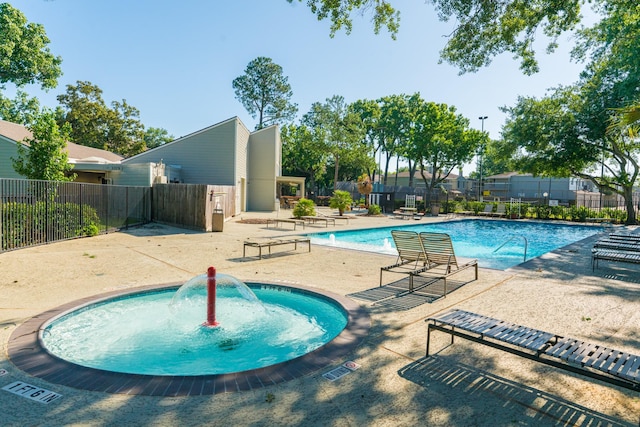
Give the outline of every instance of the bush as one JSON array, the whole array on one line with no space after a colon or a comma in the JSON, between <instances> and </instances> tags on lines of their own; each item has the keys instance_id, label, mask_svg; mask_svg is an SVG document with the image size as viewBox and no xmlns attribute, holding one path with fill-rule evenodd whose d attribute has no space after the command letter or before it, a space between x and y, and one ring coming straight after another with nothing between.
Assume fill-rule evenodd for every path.
<instances>
[{"instance_id":1,"label":"bush","mask_svg":"<svg viewBox=\"0 0 640 427\"><path fill-rule=\"evenodd\" d=\"M368 214L371 215L380 215L381 213L381 207L378 205L370 205L368 209Z\"/></svg>"},{"instance_id":2,"label":"bush","mask_svg":"<svg viewBox=\"0 0 640 427\"><path fill-rule=\"evenodd\" d=\"M314 216L316 215L314 202L311 199L301 198L298 202L293 210L294 217L299 218L303 216Z\"/></svg>"},{"instance_id":3,"label":"bush","mask_svg":"<svg viewBox=\"0 0 640 427\"><path fill-rule=\"evenodd\" d=\"M329 202L329 206L334 209L338 209L340 215L343 215L344 211L348 209L352 205L353 201L351 196L349 192L340 190L335 190L334 195L330 198Z\"/></svg>"},{"instance_id":4,"label":"bush","mask_svg":"<svg viewBox=\"0 0 640 427\"><path fill-rule=\"evenodd\" d=\"M45 243L51 241L73 238L87 235L92 236L98 234L100 221L96 210L91 206L72 203L59 203L51 201L41 201L34 204L13 202L2 204L2 217L6 219L2 223L2 250L5 250Z\"/></svg>"}]
</instances>

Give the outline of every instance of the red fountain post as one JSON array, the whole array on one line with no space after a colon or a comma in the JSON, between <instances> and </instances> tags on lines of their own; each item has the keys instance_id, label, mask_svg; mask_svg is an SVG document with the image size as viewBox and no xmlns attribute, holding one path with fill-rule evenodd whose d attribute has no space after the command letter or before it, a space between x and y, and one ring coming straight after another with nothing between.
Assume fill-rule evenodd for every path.
<instances>
[{"instance_id":1,"label":"red fountain post","mask_svg":"<svg viewBox=\"0 0 640 427\"><path fill-rule=\"evenodd\" d=\"M216 269L212 266L207 269L207 320L203 324L203 326L211 327L215 327L219 325L215 318L216 298Z\"/></svg>"}]
</instances>

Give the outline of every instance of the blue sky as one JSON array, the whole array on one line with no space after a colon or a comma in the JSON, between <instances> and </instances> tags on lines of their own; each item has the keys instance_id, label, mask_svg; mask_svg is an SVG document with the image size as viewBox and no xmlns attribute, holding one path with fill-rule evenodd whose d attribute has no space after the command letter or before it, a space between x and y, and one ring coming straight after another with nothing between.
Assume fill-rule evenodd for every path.
<instances>
[{"instance_id":1,"label":"blue sky","mask_svg":"<svg viewBox=\"0 0 640 427\"><path fill-rule=\"evenodd\" d=\"M573 42L568 36L560 39L561 48L552 55L544 54L544 43L538 48L542 72L530 77L522 75L516 62L507 54L496 58L490 66L476 73L459 76L457 69L447 64L438 64L439 54L454 24L439 22L432 6L420 0L392 0L401 13L400 29L396 42L385 32L374 35L369 16L356 18L351 36L340 33L330 39L328 21L317 21L303 2L291 4L284 0L246 0L226 1L190 0L181 2L136 0L16 0L9 3L24 13L29 21L42 24L51 40L50 49L62 58L63 75L57 88L45 93L34 87L27 88L28 93L39 97L44 106L57 106L56 96L64 92L67 84L88 80L102 89L104 100L109 103L123 99L140 110L144 126L165 128L176 138L237 115L252 130L256 122L235 98L232 86L233 79L243 74L248 63L260 55L268 57L281 66L292 87L294 102L298 104L300 116L308 111L313 102L322 102L334 95L342 95L347 102L390 95L420 93L425 100L455 105L459 113L470 119L472 127L481 128L480 116L488 116L483 125L493 139L498 139L505 117L498 107L513 105L518 95L543 96L548 88L575 82L584 65L571 62L568 53Z\"/></svg>"}]
</instances>

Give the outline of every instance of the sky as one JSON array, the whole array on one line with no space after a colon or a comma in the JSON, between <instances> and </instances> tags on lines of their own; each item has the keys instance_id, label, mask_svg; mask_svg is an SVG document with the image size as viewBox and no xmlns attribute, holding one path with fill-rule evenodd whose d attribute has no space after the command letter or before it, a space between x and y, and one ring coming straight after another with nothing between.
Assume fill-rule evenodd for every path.
<instances>
[{"instance_id":1,"label":"sky","mask_svg":"<svg viewBox=\"0 0 640 427\"><path fill-rule=\"evenodd\" d=\"M179 1L154 0L15 0L8 2L23 13L29 22L42 24L51 42L49 46L53 54L62 57L63 76L58 80L58 87L45 92L37 86L26 87L28 93L39 98L43 106L56 107L56 96L65 92L67 85L87 80L101 89L106 103L125 100L140 111L140 120L147 127L163 128L177 138L236 116L252 131L257 123L235 97L231 81L243 74L249 62L260 56L268 57L281 67L293 90L292 101L298 105L298 119L314 104L336 95L342 95L347 103L362 99L377 99L381 96L420 93L423 99L455 106L458 112L469 119L471 127L487 131L492 139L498 139L506 117L498 108L514 105L518 96L544 96L548 89L575 82L584 66L570 61L569 53L574 41L568 36L560 37L560 50L548 56L542 43L538 49L541 72L533 76L524 76L519 69L519 62L507 54L495 58L490 66L475 73L460 75L457 69L447 63L439 64L439 54L455 24L439 22L433 6L422 0L392 0L392 4L401 12L400 29L395 42L385 30L375 36L369 15L356 16L351 35L341 32L330 38L330 21L318 21L304 2L289 3L285 0L237 0L231 1L191 0ZM475 169L475 162L465 167L465 174ZM11 95L11 87L7 84L7 95Z\"/></svg>"}]
</instances>

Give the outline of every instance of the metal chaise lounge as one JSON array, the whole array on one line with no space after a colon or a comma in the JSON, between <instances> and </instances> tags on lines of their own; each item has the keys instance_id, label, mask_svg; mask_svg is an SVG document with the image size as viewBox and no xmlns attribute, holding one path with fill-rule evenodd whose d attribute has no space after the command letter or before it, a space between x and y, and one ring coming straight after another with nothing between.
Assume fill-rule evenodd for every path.
<instances>
[{"instance_id":1,"label":"metal chaise lounge","mask_svg":"<svg viewBox=\"0 0 640 427\"><path fill-rule=\"evenodd\" d=\"M478 267L477 260L470 260L464 264L460 264L457 259L450 236L445 233L421 232L419 236L425 253L427 268L420 270L413 274L420 275L425 274L434 278L440 278L444 280L444 297L447 293L447 277L470 268L474 268L475 272L475 280L478 280Z\"/></svg>"},{"instance_id":2,"label":"metal chaise lounge","mask_svg":"<svg viewBox=\"0 0 640 427\"><path fill-rule=\"evenodd\" d=\"M417 232L412 231L392 230L391 234L395 244L398 255L395 264L381 268L380 273L380 286L382 286L382 280L383 272L399 273L404 274L409 274L409 289L413 291L413 276L418 272L427 268L427 262L424 248Z\"/></svg>"},{"instance_id":3,"label":"metal chaise lounge","mask_svg":"<svg viewBox=\"0 0 640 427\"><path fill-rule=\"evenodd\" d=\"M492 204L488 204L484 206L484 210L480 212L478 212L478 215L484 216L488 216L492 215L493 211L493 206Z\"/></svg>"},{"instance_id":4,"label":"metal chaise lounge","mask_svg":"<svg viewBox=\"0 0 640 427\"><path fill-rule=\"evenodd\" d=\"M640 391L640 356L606 347L600 344L585 342L574 338L566 337L466 311L455 309L427 319L429 323L427 330L426 357L430 354L430 336L432 330L440 331L451 335L451 345L455 336L488 346L574 373L583 375L635 391Z\"/></svg>"}]
</instances>

